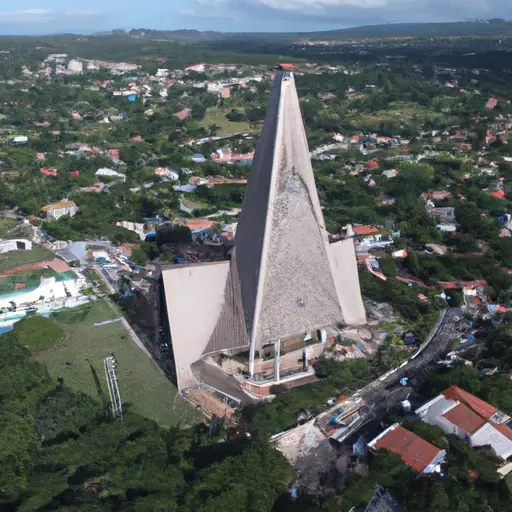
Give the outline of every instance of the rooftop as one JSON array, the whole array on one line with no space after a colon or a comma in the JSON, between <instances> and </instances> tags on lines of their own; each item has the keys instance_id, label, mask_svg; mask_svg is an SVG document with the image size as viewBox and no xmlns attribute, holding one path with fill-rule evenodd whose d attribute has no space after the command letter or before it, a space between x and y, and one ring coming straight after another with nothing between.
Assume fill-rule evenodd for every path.
<instances>
[{"instance_id":1,"label":"rooftop","mask_svg":"<svg viewBox=\"0 0 512 512\"><path fill-rule=\"evenodd\" d=\"M73 201L58 201L60 202L53 203L45 206L41 208L41 211L46 212L57 209L66 208L77 207L76 203Z\"/></svg>"},{"instance_id":2,"label":"rooftop","mask_svg":"<svg viewBox=\"0 0 512 512\"><path fill-rule=\"evenodd\" d=\"M483 419L464 404L462 403L442 415L449 421L471 435L481 428L486 423Z\"/></svg>"},{"instance_id":3,"label":"rooftop","mask_svg":"<svg viewBox=\"0 0 512 512\"><path fill-rule=\"evenodd\" d=\"M418 436L399 425L395 424L385 431L385 433L369 444L377 449L386 449L399 455L403 461L417 471L420 472L424 471L429 464L434 460L441 450Z\"/></svg>"}]
</instances>

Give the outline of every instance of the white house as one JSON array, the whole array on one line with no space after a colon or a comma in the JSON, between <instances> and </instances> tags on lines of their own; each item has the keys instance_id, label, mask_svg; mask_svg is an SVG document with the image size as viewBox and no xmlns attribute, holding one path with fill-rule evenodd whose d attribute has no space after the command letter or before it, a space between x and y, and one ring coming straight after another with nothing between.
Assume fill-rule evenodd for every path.
<instances>
[{"instance_id":1,"label":"white house","mask_svg":"<svg viewBox=\"0 0 512 512\"><path fill-rule=\"evenodd\" d=\"M79 210L75 202L66 199L52 204L47 205L40 210L45 213L47 219L57 219L63 216L72 216L76 215Z\"/></svg>"},{"instance_id":2,"label":"white house","mask_svg":"<svg viewBox=\"0 0 512 512\"><path fill-rule=\"evenodd\" d=\"M512 456L512 429L506 424L510 422L510 417L495 407L456 386L452 386L415 411L421 420L431 425L439 426L447 434L452 434L466 441L471 448L475 448L490 445L495 452L497 456L505 460Z\"/></svg>"},{"instance_id":3,"label":"white house","mask_svg":"<svg viewBox=\"0 0 512 512\"><path fill-rule=\"evenodd\" d=\"M101 168L96 171L95 175L98 176L105 176L110 177L121 178L124 182L126 179L126 175L115 170L108 168Z\"/></svg>"}]
</instances>

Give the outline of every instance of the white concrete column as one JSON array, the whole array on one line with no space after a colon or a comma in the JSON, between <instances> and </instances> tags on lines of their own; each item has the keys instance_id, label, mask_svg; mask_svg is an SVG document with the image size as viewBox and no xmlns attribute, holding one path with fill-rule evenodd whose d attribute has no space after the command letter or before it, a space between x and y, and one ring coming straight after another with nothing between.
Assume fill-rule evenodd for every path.
<instances>
[{"instance_id":1,"label":"white concrete column","mask_svg":"<svg viewBox=\"0 0 512 512\"><path fill-rule=\"evenodd\" d=\"M320 330L319 335L320 333L320 340L322 344L325 344L327 340L327 334L326 330Z\"/></svg>"},{"instance_id":2,"label":"white concrete column","mask_svg":"<svg viewBox=\"0 0 512 512\"><path fill-rule=\"evenodd\" d=\"M249 353L249 369L250 379L252 380L254 376L254 366L255 352L255 348L253 343L251 343Z\"/></svg>"},{"instance_id":3,"label":"white concrete column","mask_svg":"<svg viewBox=\"0 0 512 512\"><path fill-rule=\"evenodd\" d=\"M280 382L280 339L276 341L275 348L275 354L274 377L276 382Z\"/></svg>"}]
</instances>

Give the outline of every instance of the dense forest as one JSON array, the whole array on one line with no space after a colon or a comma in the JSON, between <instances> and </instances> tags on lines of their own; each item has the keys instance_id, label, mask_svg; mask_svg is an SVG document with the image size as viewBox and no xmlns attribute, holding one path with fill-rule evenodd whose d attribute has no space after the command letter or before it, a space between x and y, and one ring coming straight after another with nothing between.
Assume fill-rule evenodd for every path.
<instances>
[{"instance_id":1,"label":"dense forest","mask_svg":"<svg viewBox=\"0 0 512 512\"><path fill-rule=\"evenodd\" d=\"M122 510L137 512L168 511L269 511L278 497L286 492L295 475L282 455L263 441L245 439L224 442L224 430L212 437L204 425L186 430L176 428L165 432L153 422L127 411L122 422L112 420L108 404L100 404L87 396L70 390L64 381L52 382L44 366L31 360L30 352L19 344L14 334L4 334L0 347L0 509L4 511L97 511Z\"/></svg>"}]
</instances>

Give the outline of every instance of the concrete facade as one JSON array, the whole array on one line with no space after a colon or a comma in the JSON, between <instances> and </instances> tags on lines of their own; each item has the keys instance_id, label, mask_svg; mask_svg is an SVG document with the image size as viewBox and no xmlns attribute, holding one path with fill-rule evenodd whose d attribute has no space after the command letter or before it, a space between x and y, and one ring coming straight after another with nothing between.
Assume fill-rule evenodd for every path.
<instances>
[{"instance_id":1,"label":"concrete facade","mask_svg":"<svg viewBox=\"0 0 512 512\"><path fill-rule=\"evenodd\" d=\"M267 369L265 364L256 364L256 353L269 345L274 345L273 382L279 382L283 365L296 364L280 350L286 340L333 326L354 326L366 324L366 317L361 297L353 239L348 239L330 244L317 192L293 74L279 71L273 82L264 125L257 145L230 261L188 266L173 266L163 270L162 276L178 378L178 389L193 386L194 375L190 367L194 359L218 353L230 354L249 349L249 379L253 388L261 379L256 374Z\"/></svg>"}]
</instances>

